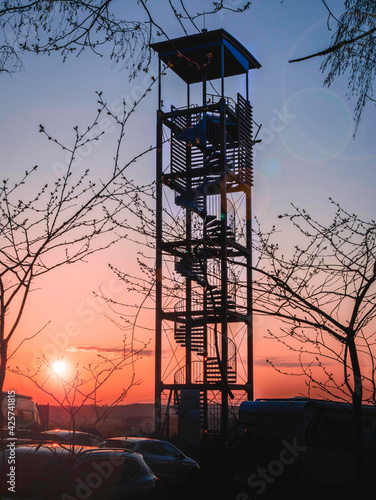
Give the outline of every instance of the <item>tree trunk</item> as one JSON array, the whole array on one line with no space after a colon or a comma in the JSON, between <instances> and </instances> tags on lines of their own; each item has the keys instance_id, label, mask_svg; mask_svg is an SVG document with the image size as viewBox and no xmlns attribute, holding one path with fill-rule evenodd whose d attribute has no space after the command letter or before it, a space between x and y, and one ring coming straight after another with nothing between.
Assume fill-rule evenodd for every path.
<instances>
[{"instance_id":1,"label":"tree trunk","mask_svg":"<svg viewBox=\"0 0 376 500\"><path fill-rule=\"evenodd\" d=\"M0 345L0 424L1 440L3 440L3 429L5 426L6 419L5 418L5 412L4 416L2 411L3 399L3 389L5 380L7 360L7 342L3 340Z\"/></svg>"},{"instance_id":2,"label":"tree trunk","mask_svg":"<svg viewBox=\"0 0 376 500\"><path fill-rule=\"evenodd\" d=\"M1 395L3 390L4 386L6 372L7 358L7 341L3 340L0 345L0 387Z\"/></svg>"},{"instance_id":3,"label":"tree trunk","mask_svg":"<svg viewBox=\"0 0 376 500\"><path fill-rule=\"evenodd\" d=\"M356 457L356 487L361 489L364 485L363 481L364 471L364 453L363 432L362 409L362 380L358 356L354 338L352 337L348 339L348 346L353 374L353 391L352 395L353 407L353 428L354 442Z\"/></svg>"}]
</instances>

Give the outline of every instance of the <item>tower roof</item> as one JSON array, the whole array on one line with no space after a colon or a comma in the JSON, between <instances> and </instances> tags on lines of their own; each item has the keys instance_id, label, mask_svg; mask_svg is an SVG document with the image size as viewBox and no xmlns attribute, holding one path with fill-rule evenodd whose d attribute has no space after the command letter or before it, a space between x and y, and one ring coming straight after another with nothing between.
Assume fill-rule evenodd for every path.
<instances>
[{"instance_id":1,"label":"tower roof","mask_svg":"<svg viewBox=\"0 0 376 500\"><path fill-rule=\"evenodd\" d=\"M250 52L231 35L226 31L222 29L210 31L205 31L197 34L151 44L151 47L159 54L159 58L166 64L182 79L188 84L193 83L201 82L204 68L206 68L206 80L212 80L217 79L221 77L221 49L224 45L224 77L232 76L247 73L249 70L261 67L260 63L254 58Z\"/></svg>"}]
</instances>

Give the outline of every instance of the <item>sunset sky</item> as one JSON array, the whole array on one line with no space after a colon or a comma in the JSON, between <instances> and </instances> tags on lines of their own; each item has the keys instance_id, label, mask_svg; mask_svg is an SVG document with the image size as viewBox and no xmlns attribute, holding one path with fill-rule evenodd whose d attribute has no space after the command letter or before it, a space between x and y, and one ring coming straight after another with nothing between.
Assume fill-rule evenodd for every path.
<instances>
[{"instance_id":1,"label":"sunset sky","mask_svg":"<svg viewBox=\"0 0 376 500\"><path fill-rule=\"evenodd\" d=\"M263 124L259 136L264 142L256 146L253 212L266 230L278 221L277 215L290 210L291 203L305 209L323 223L330 222L333 213L329 197L367 221L374 218L376 201L375 172L376 145L375 136L376 113L372 105L365 109L355 140L353 122L355 99L347 99L347 78L339 77L329 89L323 86L324 76L320 71L320 57L291 65L288 60L326 49L333 31L328 31L326 9L321 1L301 2L294 0L255 0L248 11L240 14L223 11L205 18L207 30L224 28L242 43L261 64L261 68L250 73L250 97L256 123ZM69 56L65 63L55 54L48 56L23 55L24 70L9 76L1 75L0 166L2 179L8 177L14 182L28 169L37 164L41 166L35 183L56 181L56 165L64 162L64 153L37 131L42 123L53 136L69 142L73 137L73 126L86 127L95 116L97 105L96 91L102 91L107 104L114 109L123 98L132 102L150 82L150 75L156 75L157 57L152 59L149 76L143 73L129 83L127 71L112 65L110 60L86 51L77 58ZM133 331L92 294L100 289L116 301L136 307L142 300L130 294L109 268L109 263L125 272L136 273L138 246L124 239L115 246L79 264L59 269L36 282L24 316L9 351L16 348L24 337L30 337L47 325L37 336L20 347L10 361L9 366L35 369L44 355L50 363L62 358L66 364L66 372L59 375L47 373L49 390L61 391L58 377L72 378L78 364L80 369L103 361L98 354L114 359L122 348L125 332L129 344ZM136 350L145 347L138 360L114 375L101 394L101 401L108 403L130 385L133 371L136 385L130 389L126 402L152 402L154 397L153 310L147 307L139 315L134 333ZM264 361L269 358L282 369L296 369L297 357L264 338L267 327L278 328L271 320L255 318L255 397L289 396L304 392L304 380L279 375ZM122 156L123 163L155 143L156 91L154 86L127 125ZM110 132L109 137L82 157L82 165L103 178L111 172L115 135ZM155 179L155 154L150 153L128 169L127 175L138 184L148 184ZM171 38L184 35L179 24L169 12L168 2L151 1L150 6L157 19ZM170 73L163 78L163 97L166 108L185 99L185 87ZM5 388L32 395L37 402L54 402L22 377L9 373ZM140 7L129 8L129 2L115 1L118 16L146 20ZM234 97L238 91L244 94L244 81L235 78L225 84L225 94ZM204 9L206 4L195 0L188 3L191 14ZM333 12L340 15L343 1L328 0ZM226 4L236 9L244 2L229 0ZM288 245L288 235L281 231L281 243ZM203 28L203 18L198 18L198 27ZM186 25L191 35L194 27Z\"/></svg>"}]
</instances>

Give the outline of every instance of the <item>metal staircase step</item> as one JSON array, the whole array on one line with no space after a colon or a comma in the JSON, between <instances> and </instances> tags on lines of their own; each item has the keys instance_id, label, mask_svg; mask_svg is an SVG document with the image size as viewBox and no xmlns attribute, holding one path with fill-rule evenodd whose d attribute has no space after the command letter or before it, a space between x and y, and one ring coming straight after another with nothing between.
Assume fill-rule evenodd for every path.
<instances>
[{"instance_id":1,"label":"metal staircase step","mask_svg":"<svg viewBox=\"0 0 376 500\"><path fill-rule=\"evenodd\" d=\"M217 382L221 380L221 372L219 367L217 357L209 357L207 361L207 378L208 382ZM236 373L232 366L227 366L227 379L229 383L236 383Z\"/></svg>"},{"instance_id":2,"label":"metal staircase step","mask_svg":"<svg viewBox=\"0 0 376 500\"><path fill-rule=\"evenodd\" d=\"M205 218L205 222L208 223L214 220L216 220L216 216L214 215L207 215Z\"/></svg>"},{"instance_id":3,"label":"metal staircase step","mask_svg":"<svg viewBox=\"0 0 376 500\"><path fill-rule=\"evenodd\" d=\"M201 121L193 125L183 128L182 127L180 131L176 131L175 134L176 139L185 141L186 142L192 142L196 145L201 144L205 144L205 134L204 123L201 119Z\"/></svg>"},{"instance_id":4,"label":"metal staircase step","mask_svg":"<svg viewBox=\"0 0 376 500\"><path fill-rule=\"evenodd\" d=\"M222 236L221 229L222 223L220 220L216 219L207 223L206 226L207 235L208 237L207 244L215 244L219 242L221 240ZM226 226L226 237L232 239L235 237L234 232L230 226Z\"/></svg>"},{"instance_id":5,"label":"metal staircase step","mask_svg":"<svg viewBox=\"0 0 376 500\"><path fill-rule=\"evenodd\" d=\"M188 277L195 281L202 286L206 286L206 280L202 272L200 264L197 262L192 261L192 258L187 257L177 258L175 261L175 271L185 277Z\"/></svg>"},{"instance_id":6,"label":"metal staircase step","mask_svg":"<svg viewBox=\"0 0 376 500\"><path fill-rule=\"evenodd\" d=\"M185 347L189 344L191 349L201 355L204 353L205 344L204 339L204 335L205 331L203 326L191 326L190 341L187 337L187 328L185 324L175 323L175 333L174 335L175 341Z\"/></svg>"},{"instance_id":7,"label":"metal staircase step","mask_svg":"<svg viewBox=\"0 0 376 500\"><path fill-rule=\"evenodd\" d=\"M221 290L215 289L213 290L206 290L205 293L207 298L208 304L208 312L211 312L214 308L218 310L220 310L222 306ZM227 297L226 304L228 310L235 310L236 308L236 303L234 299L233 300L232 295L228 295Z\"/></svg>"}]
</instances>

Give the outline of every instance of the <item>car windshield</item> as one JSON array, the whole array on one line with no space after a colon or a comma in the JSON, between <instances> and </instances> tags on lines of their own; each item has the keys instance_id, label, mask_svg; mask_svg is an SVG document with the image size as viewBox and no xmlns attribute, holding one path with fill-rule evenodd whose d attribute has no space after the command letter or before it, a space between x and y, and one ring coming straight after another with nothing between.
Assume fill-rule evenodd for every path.
<instances>
[{"instance_id":1,"label":"car windshield","mask_svg":"<svg viewBox=\"0 0 376 500\"><path fill-rule=\"evenodd\" d=\"M90 436L90 441L92 446L96 446L99 447L103 442L103 440L99 438L94 436Z\"/></svg>"},{"instance_id":2,"label":"car windshield","mask_svg":"<svg viewBox=\"0 0 376 500\"><path fill-rule=\"evenodd\" d=\"M126 448L132 451L136 449L137 443L135 442L125 440L115 439L110 439L106 441L107 446L114 447Z\"/></svg>"},{"instance_id":3,"label":"car windshield","mask_svg":"<svg viewBox=\"0 0 376 500\"><path fill-rule=\"evenodd\" d=\"M78 445L87 446L94 446L98 447L102 442L102 440L101 439L94 436L88 434L84 434L76 433L77 434L73 434L69 437L70 441L71 441Z\"/></svg>"},{"instance_id":4,"label":"car windshield","mask_svg":"<svg viewBox=\"0 0 376 500\"><path fill-rule=\"evenodd\" d=\"M183 456L181 452L173 446L167 443L162 443L163 454L166 456L176 458L180 458Z\"/></svg>"},{"instance_id":5,"label":"car windshield","mask_svg":"<svg viewBox=\"0 0 376 500\"><path fill-rule=\"evenodd\" d=\"M54 431L48 431L44 434L60 442L64 442L74 444L80 446L90 446L99 447L103 443L102 439L96 436L89 434L78 432L68 432L62 431L64 432Z\"/></svg>"},{"instance_id":6,"label":"car windshield","mask_svg":"<svg viewBox=\"0 0 376 500\"><path fill-rule=\"evenodd\" d=\"M162 446L162 443L159 442L147 441L143 443L142 443L140 447L140 452L143 453L151 454L156 455L162 455L164 454Z\"/></svg>"}]
</instances>

